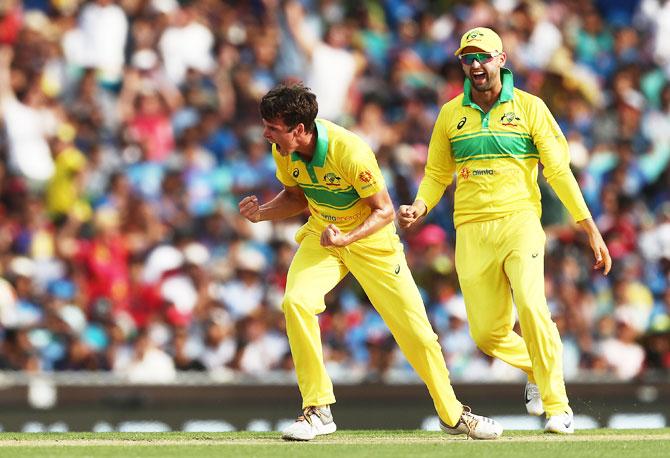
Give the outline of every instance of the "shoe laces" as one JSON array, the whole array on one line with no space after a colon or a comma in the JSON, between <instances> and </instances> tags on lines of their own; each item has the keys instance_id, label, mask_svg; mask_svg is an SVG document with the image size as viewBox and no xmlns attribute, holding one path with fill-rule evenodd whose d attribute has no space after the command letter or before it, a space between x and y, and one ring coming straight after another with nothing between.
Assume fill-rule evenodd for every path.
<instances>
[{"instance_id":1,"label":"shoe laces","mask_svg":"<svg viewBox=\"0 0 670 458\"><path fill-rule=\"evenodd\" d=\"M312 415L316 415L317 417L321 418L322 414L320 411L320 409L314 406L309 406L304 408L302 412L298 415L297 421L305 421L312 426Z\"/></svg>"},{"instance_id":2,"label":"shoe laces","mask_svg":"<svg viewBox=\"0 0 670 458\"><path fill-rule=\"evenodd\" d=\"M479 416L473 414L470 407L463 405L463 412L459 421L466 426L467 430L467 436L473 438L474 438L473 434L479 422L484 422L494 424L493 420L487 417Z\"/></svg>"}]
</instances>

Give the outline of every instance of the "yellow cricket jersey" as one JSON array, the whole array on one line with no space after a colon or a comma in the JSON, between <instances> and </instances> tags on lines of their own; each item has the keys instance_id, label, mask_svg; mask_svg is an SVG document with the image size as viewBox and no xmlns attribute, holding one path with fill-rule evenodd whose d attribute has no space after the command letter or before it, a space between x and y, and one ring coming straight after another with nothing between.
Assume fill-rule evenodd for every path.
<instances>
[{"instance_id":1,"label":"yellow cricket jersey","mask_svg":"<svg viewBox=\"0 0 670 458\"><path fill-rule=\"evenodd\" d=\"M346 232L360 225L371 213L370 207L361 199L372 195L385 188L385 183L373 152L369 146L357 135L331 122L321 119L316 119L317 141L313 158L308 162L295 152L283 157L273 144L272 153L277 166L276 176L281 183L287 187L298 186L302 189L307 199L311 216L306 224L307 228L320 233L331 223ZM393 222L379 232L395 231Z\"/></svg>"},{"instance_id":2,"label":"yellow cricket jersey","mask_svg":"<svg viewBox=\"0 0 670 458\"><path fill-rule=\"evenodd\" d=\"M569 167L569 152L567 142L558 125L543 101L537 97L514 87L512 71L501 68L502 89L499 99L486 114L470 98L470 81L466 79L463 93L443 106L436 121L430 142L425 174L417 194L417 199L423 200L429 211L436 205L456 173L457 179L454 218L455 226L470 222L487 221L503 217L513 212L529 209L541 214L540 191L537 183L538 161L544 165L543 174L576 222L588 218L590 214L577 183Z\"/></svg>"},{"instance_id":3,"label":"yellow cricket jersey","mask_svg":"<svg viewBox=\"0 0 670 458\"><path fill-rule=\"evenodd\" d=\"M69 146L60 151L56 157L55 162L55 172L47 186L46 192L47 204L49 211L54 214L68 214L74 212L81 221L89 221L92 211L90 206L86 200L80 197L76 180L75 174L85 168L87 160L83 153L74 146Z\"/></svg>"}]
</instances>

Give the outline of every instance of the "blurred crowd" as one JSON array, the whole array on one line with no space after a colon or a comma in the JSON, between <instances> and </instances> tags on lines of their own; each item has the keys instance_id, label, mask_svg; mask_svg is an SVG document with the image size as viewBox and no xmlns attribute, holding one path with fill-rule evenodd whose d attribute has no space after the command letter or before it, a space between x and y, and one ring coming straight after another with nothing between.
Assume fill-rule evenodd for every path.
<instances>
[{"instance_id":1,"label":"blurred crowd","mask_svg":"<svg viewBox=\"0 0 670 458\"><path fill-rule=\"evenodd\" d=\"M293 368L280 307L288 267L296 246L292 235L307 217L253 225L238 216L237 201L254 193L264 202L280 190L258 112L259 97L279 82L303 81L317 94L321 116L336 121L362 136L373 147L396 206L412 201L423 172L432 125L441 106L463 89L463 73L453 53L463 32L474 26L492 26L502 37L516 86L544 98L568 139L574 171L615 262L608 278L591 270L592 256L588 243L542 178L543 223L547 232L546 289L552 315L563 337L566 380L597 376L619 381L670 374L670 2L663 0L578 1L276 0L0 0L0 369L32 372L109 370L134 382L171 381L180 370L257 376ZM452 188L422 226L403 234L408 258L455 381L519 380L523 374L478 352L470 337L454 266L453 192ZM357 283L349 277L326 297L327 309L320 317L325 359L334 380L412 380L415 376Z\"/></svg>"}]
</instances>

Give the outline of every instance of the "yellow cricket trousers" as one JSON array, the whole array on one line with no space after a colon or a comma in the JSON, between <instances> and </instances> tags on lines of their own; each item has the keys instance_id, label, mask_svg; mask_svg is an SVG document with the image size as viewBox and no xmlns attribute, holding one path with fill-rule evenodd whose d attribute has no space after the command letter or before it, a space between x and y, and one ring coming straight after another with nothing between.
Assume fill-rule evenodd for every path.
<instances>
[{"instance_id":1,"label":"yellow cricket trousers","mask_svg":"<svg viewBox=\"0 0 670 458\"><path fill-rule=\"evenodd\" d=\"M482 351L526 372L530 381L535 381L542 395L543 405L548 416L570 411L563 378L562 345L557 328L551 317L546 300L544 286L544 248L546 237L537 215L532 211L521 211L496 220L463 224L457 228L456 241L456 267L466 307L471 336ZM523 338L513 331L515 320L513 309L515 303Z\"/></svg>"},{"instance_id":2,"label":"yellow cricket trousers","mask_svg":"<svg viewBox=\"0 0 670 458\"><path fill-rule=\"evenodd\" d=\"M285 296L282 305L286 320L287 333L297 375L298 384L303 400L303 407L335 403L332 383L324 367L319 324L316 315L325 310L324 296L350 271L360 283L370 300L389 328L405 356L427 386L440 418L449 425L455 425L459 420L463 409L462 405L456 398L450 383L449 375L437 337L428 320L421 296L408 268L401 243L396 235L377 234L342 248L320 246L320 233L306 232L296 237L300 244L289 269Z\"/></svg>"}]
</instances>

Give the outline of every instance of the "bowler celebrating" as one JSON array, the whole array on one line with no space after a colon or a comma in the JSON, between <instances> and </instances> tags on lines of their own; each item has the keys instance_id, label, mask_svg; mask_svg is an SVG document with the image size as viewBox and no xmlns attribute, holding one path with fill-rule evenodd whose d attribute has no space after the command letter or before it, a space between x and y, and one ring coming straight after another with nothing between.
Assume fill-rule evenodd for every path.
<instances>
[{"instance_id":1,"label":"bowler celebrating","mask_svg":"<svg viewBox=\"0 0 670 458\"><path fill-rule=\"evenodd\" d=\"M325 310L324 296L350 271L359 281L374 306L389 327L404 354L427 386L441 421L442 430L450 434L464 434L477 439L494 439L502 435L502 427L491 419L474 414L457 400L450 384L449 375L437 338L429 323L421 297L406 263L402 246L395 231L393 206L374 155L369 146L356 135L337 125L316 117L318 109L315 95L302 85L275 87L263 97L260 106L265 138L272 143L272 151L277 167L276 176L285 188L269 202L260 205L256 196L245 197L239 204L240 213L252 222L283 219L310 209L309 221L295 234L299 247L289 269L285 294L282 305L286 321L287 332L302 397L302 411L295 422L283 432L283 438L289 440L311 440L317 435L333 433L336 428L329 405L335 402L332 383L324 367L319 325L316 315Z\"/></svg>"}]
</instances>

